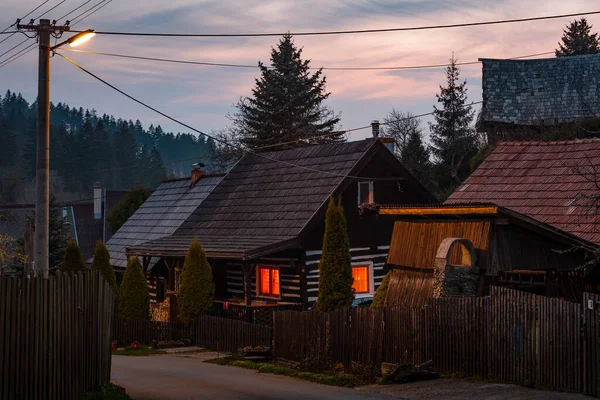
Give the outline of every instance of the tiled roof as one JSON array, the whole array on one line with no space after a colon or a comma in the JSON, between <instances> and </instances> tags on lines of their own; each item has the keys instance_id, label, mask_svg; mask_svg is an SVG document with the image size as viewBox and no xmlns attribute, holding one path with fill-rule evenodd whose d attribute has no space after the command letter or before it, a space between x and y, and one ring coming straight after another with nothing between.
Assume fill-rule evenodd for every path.
<instances>
[{"instance_id":1,"label":"tiled roof","mask_svg":"<svg viewBox=\"0 0 600 400\"><path fill-rule=\"evenodd\" d=\"M483 105L480 123L505 123L523 125L553 124L573 121L600 115L600 54L591 55L531 60L509 60L481 59L483 66Z\"/></svg>"},{"instance_id":2,"label":"tiled roof","mask_svg":"<svg viewBox=\"0 0 600 400\"><path fill-rule=\"evenodd\" d=\"M111 238L106 244L111 256L111 265L125 268L127 261L124 248L133 246L146 241L162 238L170 235L176 231L180 226L201 203L220 181L223 176L203 176L194 187L190 189L190 178L165 182L157 189L151 195L142 205ZM156 262L157 258L151 261Z\"/></svg>"},{"instance_id":3,"label":"tiled roof","mask_svg":"<svg viewBox=\"0 0 600 400\"><path fill-rule=\"evenodd\" d=\"M587 139L585 140L554 142L517 142L501 143L479 167L447 200L447 204L471 202L491 202L528 216L600 245L600 218L594 215L590 203L589 196L600 193L595 181L600 177L592 171L600 167L600 139Z\"/></svg>"},{"instance_id":4,"label":"tiled roof","mask_svg":"<svg viewBox=\"0 0 600 400\"><path fill-rule=\"evenodd\" d=\"M331 195L365 155L378 142L372 139L332 144L311 146L287 150L262 153L267 158L251 154L245 155L223 179L220 183L170 238L141 244L133 247L133 254L141 250L160 252L164 254L185 253L193 237L198 238L209 255L234 253L241 257L250 257L260 249L296 239L317 212L323 208ZM304 168L328 172L329 174L308 170Z\"/></svg>"}]
</instances>

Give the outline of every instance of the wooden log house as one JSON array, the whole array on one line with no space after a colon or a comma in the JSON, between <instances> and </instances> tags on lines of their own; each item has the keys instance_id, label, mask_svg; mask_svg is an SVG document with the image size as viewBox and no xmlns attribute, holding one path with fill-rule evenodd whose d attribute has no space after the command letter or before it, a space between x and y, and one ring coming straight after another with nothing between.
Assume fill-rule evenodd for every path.
<instances>
[{"instance_id":1,"label":"wooden log house","mask_svg":"<svg viewBox=\"0 0 600 400\"><path fill-rule=\"evenodd\" d=\"M144 205L123 228L141 220L149 233L159 226L179 224L172 232L160 231L158 238L148 234L145 242L143 229L138 228L134 242L127 242L129 235L114 235L125 238L112 250L129 256L139 256L151 280L168 282L168 290L177 291L179 272L191 241L197 237L205 250L213 269L217 299L252 306L306 304L316 300L318 288L318 264L320 260L327 204L331 196L342 196L348 227L357 297L372 295L386 273L385 266L393 225L392 220L374 213L359 213L359 204L390 204L435 203L435 198L410 174L379 138L361 141L311 146L287 150L245 155L223 178L197 176L190 182L181 181L181 193L170 195L159 188ZM186 186L197 186L210 179L205 190L196 196L175 223L172 217L182 202L175 198L188 196ZM155 290L155 300L160 301L166 294L160 285Z\"/></svg>"}]
</instances>

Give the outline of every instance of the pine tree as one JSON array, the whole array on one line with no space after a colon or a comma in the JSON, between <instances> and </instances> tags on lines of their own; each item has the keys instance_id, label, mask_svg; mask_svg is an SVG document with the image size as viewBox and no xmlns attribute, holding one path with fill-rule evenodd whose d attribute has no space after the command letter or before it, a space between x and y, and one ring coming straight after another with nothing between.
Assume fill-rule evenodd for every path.
<instances>
[{"instance_id":1,"label":"pine tree","mask_svg":"<svg viewBox=\"0 0 600 400\"><path fill-rule=\"evenodd\" d=\"M128 191L123 198L110 212L107 217L108 226L110 231L114 234L127 220L144 202L149 196L149 192L144 188L138 187L134 187Z\"/></svg>"},{"instance_id":2,"label":"pine tree","mask_svg":"<svg viewBox=\"0 0 600 400\"><path fill-rule=\"evenodd\" d=\"M302 49L295 46L291 35L285 34L276 48L271 50L271 66L267 67L259 61L261 75L255 82L251 97L240 99L237 105L237 111L231 118L233 123L232 132L235 140L239 140L244 145L252 147L267 145L332 133L340 118L329 108L322 103L331 95L326 90L326 81L321 69L311 75L310 68L310 60L301 59ZM344 140L339 136L333 136L323 139L315 139L315 142L327 142Z\"/></svg>"},{"instance_id":3,"label":"pine tree","mask_svg":"<svg viewBox=\"0 0 600 400\"><path fill-rule=\"evenodd\" d=\"M149 186L154 187L159 184L167 175L165 167L160 153L155 145L150 153L150 165L146 166L149 172L150 179Z\"/></svg>"},{"instance_id":4,"label":"pine tree","mask_svg":"<svg viewBox=\"0 0 600 400\"><path fill-rule=\"evenodd\" d=\"M149 288L143 271L138 258L134 257L129 259L127 265L119 291L118 310L118 317L122 320L148 320L150 316L149 303Z\"/></svg>"},{"instance_id":5,"label":"pine tree","mask_svg":"<svg viewBox=\"0 0 600 400\"><path fill-rule=\"evenodd\" d=\"M374 295L372 304L371 305L372 308L385 308L385 301L388 289L391 272L387 272L382 281L381 285L377 289Z\"/></svg>"},{"instance_id":6,"label":"pine tree","mask_svg":"<svg viewBox=\"0 0 600 400\"><path fill-rule=\"evenodd\" d=\"M64 260L60 268L60 272L63 274L69 274L84 271L85 269L85 263L84 263L80 248L74 240L68 240L65 252Z\"/></svg>"},{"instance_id":7,"label":"pine tree","mask_svg":"<svg viewBox=\"0 0 600 400\"><path fill-rule=\"evenodd\" d=\"M64 259L66 259L66 251L70 237L68 225L62 215L62 209L56 205L56 197L51 194L50 199L49 224L49 270L50 274L55 274L60 269Z\"/></svg>"},{"instance_id":8,"label":"pine tree","mask_svg":"<svg viewBox=\"0 0 600 400\"><path fill-rule=\"evenodd\" d=\"M570 23L563 32L562 43L559 43L559 49L554 50L556 57L577 56L577 55L596 54L600 53L600 41L598 37L598 33L591 34L592 25L588 25L587 18L582 18L579 20L575 20Z\"/></svg>"},{"instance_id":9,"label":"pine tree","mask_svg":"<svg viewBox=\"0 0 600 400\"><path fill-rule=\"evenodd\" d=\"M16 162L16 158L18 154L16 141L17 137L17 133L9 127L8 121L0 114L0 166L13 166Z\"/></svg>"},{"instance_id":10,"label":"pine tree","mask_svg":"<svg viewBox=\"0 0 600 400\"><path fill-rule=\"evenodd\" d=\"M119 168L117 172L119 179L119 184L124 188L129 188L136 183L131 178L131 170L128 168L136 164L136 160L137 144L134 136L130 131L126 122L121 121L117 132L114 137L113 146L115 153L115 160Z\"/></svg>"},{"instance_id":11,"label":"pine tree","mask_svg":"<svg viewBox=\"0 0 600 400\"><path fill-rule=\"evenodd\" d=\"M440 94L436 95L438 102L442 104L441 110L434 106L434 113L435 123L430 123L432 145L432 151L438 162L437 166L439 183L441 187L460 184L469 174L469 160L478 151L478 138L475 131L471 126L474 116L474 111L471 106L467 104L467 94L466 81L459 82L460 68L456 65L457 60L452 58L445 70L447 82L447 87L440 86Z\"/></svg>"},{"instance_id":12,"label":"pine tree","mask_svg":"<svg viewBox=\"0 0 600 400\"><path fill-rule=\"evenodd\" d=\"M116 277L114 269L110 263L110 254L103 242L99 240L96 244L96 247L92 263L92 269L100 272L104 278L116 292L117 289Z\"/></svg>"},{"instance_id":13,"label":"pine tree","mask_svg":"<svg viewBox=\"0 0 600 400\"><path fill-rule=\"evenodd\" d=\"M327 312L342 307L349 307L354 299L353 282L350 251L346 220L340 198L336 201L331 197L326 214L325 229L321 259L319 263L319 280L317 306L317 310Z\"/></svg>"},{"instance_id":14,"label":"pine tree","mask_svg":"<svg viewBox=\"0 0 600 400\"><path fill-rule=\"evenodd\" d=\"M208 312L212 307L214 299L215 287L211 268L207 258L205 252L198 241L194 240L191 244L186 255L182 272L180 278L179 288L177 298L179 310L183 318L184 322L191 322L195 320L198 315Z\"/></svg>"}]
</instances>

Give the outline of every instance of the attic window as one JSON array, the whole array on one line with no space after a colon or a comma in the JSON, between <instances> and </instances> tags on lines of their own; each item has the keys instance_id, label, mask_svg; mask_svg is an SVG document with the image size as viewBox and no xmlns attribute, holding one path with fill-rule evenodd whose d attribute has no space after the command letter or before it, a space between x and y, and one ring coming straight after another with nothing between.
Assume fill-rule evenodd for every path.
<instances>
[{"instance_id":1,"label":"attic window","mask_svg":"<svg viewBox=\"0 0 600 400\"><path fill-rule=\"evenodd\" d=\"M358 204L374 203L374 186L372 181L368 182L358 182Z\"/></svg>"}]
</instances>

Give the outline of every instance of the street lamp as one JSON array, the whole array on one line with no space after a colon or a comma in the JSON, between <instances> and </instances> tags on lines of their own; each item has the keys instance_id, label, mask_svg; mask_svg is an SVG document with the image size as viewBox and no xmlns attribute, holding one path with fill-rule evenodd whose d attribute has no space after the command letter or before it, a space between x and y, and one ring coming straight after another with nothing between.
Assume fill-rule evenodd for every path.
<instances>
[{"instance_id":1,"label":"street lamp","mask_svg":"<svg viewBox=\"0 0 600 400\"><path fill-rule=\"evenodd\" d=\"M36 169L36 199L35 222L34 251L34 259L36 274L41 272L42 276L46 278L49 274L49 171L50 135L50 54L62 46L68 44L73 47L85 42L92 38L95 34L93 30L84 31L55 46L50 45L51 35L57 35L69 30L69 26L57 26L46 19L40 19L39 25L18 25L18 29L22 29L36 32L39 37L38 98Z\"/></svg>"}]
</instances>

